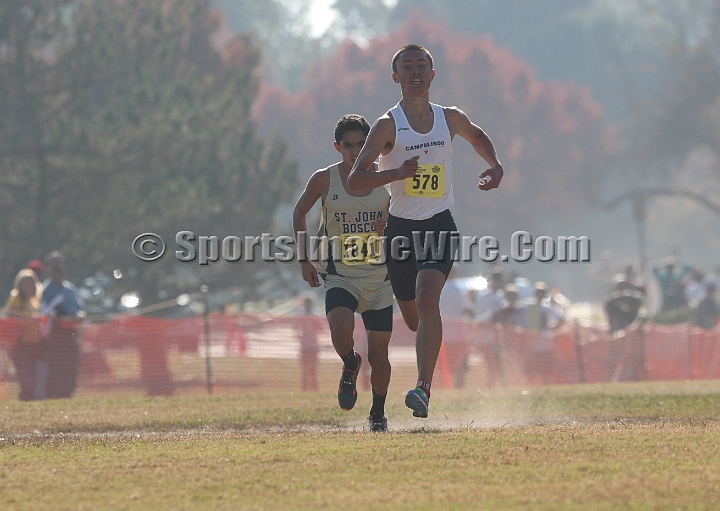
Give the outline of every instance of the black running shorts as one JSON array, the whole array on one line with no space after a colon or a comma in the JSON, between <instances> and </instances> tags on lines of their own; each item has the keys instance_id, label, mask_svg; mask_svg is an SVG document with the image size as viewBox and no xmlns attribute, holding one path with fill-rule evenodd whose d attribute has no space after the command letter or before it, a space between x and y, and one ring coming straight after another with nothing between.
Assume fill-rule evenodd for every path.
<instances>
[{"instance_id":1,"label":"black running shorts","mask_svg":"<svg viewBox=\"0 0 720 511\"><path fill-rule=\"evenodd\" d=\"M446 210L427 219L421 220L411 220L389 215L384 234L386 241L385 251L387 259L387 268L393 292L397 299L403 301L415 300L416 279L419 271L426 269L435 269L440 271L447 277L451 270L457 250L459 234L450 210ZM434 241L434 251L430 248ZM394 242L393 238L400 238ZM409 247L403 250L402 246ZM417 233L414 237L413 232Z\"/></svg>"},{"instance_id":2,"label":"black running shorts","mask_svg":"<svg viewBox=\"0 0 720 511\"><path fill-rule=\"evenodd\" d=\"M368 331L391 332L393 324L393 307L391 305L379 310L367 310L360 313L366 330ZM326 290L325 301L326 315L335 308L340 307L345 307L354 312L358 309L358 301L348 290L338 287L334 287Z\"/></svg>"}]
</instances>

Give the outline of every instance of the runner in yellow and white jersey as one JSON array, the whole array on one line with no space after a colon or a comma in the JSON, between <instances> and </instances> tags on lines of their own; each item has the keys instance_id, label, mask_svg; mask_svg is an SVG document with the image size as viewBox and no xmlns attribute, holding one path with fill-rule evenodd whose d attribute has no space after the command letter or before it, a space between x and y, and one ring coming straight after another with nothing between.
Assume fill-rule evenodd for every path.
<instances>
[{"instance_id":1,"label":"runner in yellow and white jersey","mask_svg":"<svg viewBox=\"0 0 720 511\"><path fill-rule=\"evenodd\" d=\"M498 187L504 172L489 137L458 108L441 106L430 103L429 90L435 75L432 56L428 50L418 45L408 45L397 51L392 60L392 78L401 88L402 98L396 106L376 121L348 179L349 190L386 186L392 196L385 234L388 270L395 296L406 323L416 334L416 346L418 365L418 380L415 388L407 393L405 402L416 417L427 417L432 378L442 340L442 325L439 307L440 295L455 258L448 239L457 229L449 209L453 205L451 141L456 134L467 140L491 168L481 174L478 186L482 191ZM431 255L415 254L432 232L438 249ZM398 239L410 242L411 249L394 254L392 249ZM419 247L415 243L413 232L420 232ZM374 169L373 162L380 156L379 170ZM446 243L441 247L444 235Z\"/></svg>"},{"instance_id":2,"label":"runner in yellow and white jersey","mask_svg":"<svg viewBox=\"0 0 720 511\"><path fill-rule=\"evenodd\" d=\"M391 370L388 358L388 347L392 329L392 315L393 295L382 250L381 236L387 219L390 196L383 188L352 192L347 191L347 177L364 143L370 128L366 120L359 115L349 114L342 117L335 127L335 149L342 154L342 162L314 172L297 202L293 214L293 227L298 245L304 243L301 232L307 232L306 216L318 199L322 199L322 214L319 236L329 241L320 252L319 269L309 261L300 261L303 277L313 288L320 285L318 274L323 279L326 291L326 314L334 347L344 364L338 391L338 402L342 409L353 409L357 399L356 382L362 360L354 349L354 312L361 313L367 334L373 403L368 420L371 431L385 431L387 427L384 408Z\"/></svg>"}]
</instances>

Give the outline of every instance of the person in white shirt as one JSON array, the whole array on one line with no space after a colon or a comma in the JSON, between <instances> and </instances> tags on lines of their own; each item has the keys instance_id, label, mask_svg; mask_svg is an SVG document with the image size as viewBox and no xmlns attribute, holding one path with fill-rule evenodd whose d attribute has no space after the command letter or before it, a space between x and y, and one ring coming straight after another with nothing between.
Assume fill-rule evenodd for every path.
<instances>
[{"instance_id":1,"label":"person in white shirt","mask_svg":"<svg viewBox=\"0 0 720 511\"><path fill-rule=\"evenodd\" d=\"M468 369L469 341L468 321L471 315L472 309L465 295L457 282L457 270L453 268L441 293L440 300L440 310L443 321L443 340L445 344L449 371L452 376L452 380L454 388L464 388Z\"/></svg>"},{"instance_id":2,"label":"person in white shirt","mask_svg":"<svg viewBox=\"0 0 720 511\"><path fill-rule=\"evenodd\" d=\"M448 239L457 229L449 209L454 203L452 183L452 141L456 134L467 140L476 152L490 167L479 176L478 188L485 192L498 187L503 177L503 169L490 138L457 107L444 107L430 103L429 92L435 73L432 56L426 48L413 44L402 47L392 58L392 79L400 86L402 97L399 103L375 122L348 178L348 187L354 190L369 189L384 186L390 191L390 209L385 233L388 272L393 291L406 324L416 333L418 379L415 387L406 394L405 403L415 417L427 418L432 378L442 342L442 321L439 306L441 292L453 263L454 254ZM374 169L374 161L379 157L378 170ZM407 241L415 250L404 246Z\"/></svg>"}]
</instances>

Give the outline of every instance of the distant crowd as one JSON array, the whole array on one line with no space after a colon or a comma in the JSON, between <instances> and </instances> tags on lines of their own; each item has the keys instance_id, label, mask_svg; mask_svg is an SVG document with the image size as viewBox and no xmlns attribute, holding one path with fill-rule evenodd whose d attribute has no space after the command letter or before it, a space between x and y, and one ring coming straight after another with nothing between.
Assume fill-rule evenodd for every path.
<instances>
[{"instance_id":1,"label":"distant crowd","mask_svg":"<svg viewBox=\"0 0 720 511\"><path fill-rule=\"evenodd\" d=\"M454 268L450 275L440 295L440 309L443 319L443 340L446 344L448 364L455 388L463 388L468 366L468 357L473 349L478 351L486 362L488 386L494 386L500 376L499 371L500 363L497 343L491 329L482 328L482 324L493 324L526 330L532 339L526 358L526 371L531 382L537 377L541 382L547 383L552 365L552 344L549 333L565 324L565 313L570 301L556 288L549 289L542 280L534 283L514 272L506 273L501 266L494 266L487 279L487 286L481 289L471 285L465 292L460 285Z\"/></svg>"},{"instance_id":2,"label":"distant crowd","mask_svg":"<svg viewBox=\"0 0 720 511\"><path fill-rule=\"evenodd\" d=\"M656 323L667 324L690 323L704 329L712 329L717 325L720 311L716 297L716 291L720 281L720 265L710 274L684 260L674 256L650 265L650 269L654 283L659 290L659 306L652 314L648 307L648 287L641 274L634 265L628 263L623 270L612 277L612 285L609 296L603 305L612 332L626 327L638 318L651 320Z\"/></svg>"},{"instance_id":3,"label":"distant crowd","mask_svg":"<svg viewBox=\"0 0 720 511\"><path fill-rule=\"evenodd\" d=\"M13 289L1 314L6 317L34 319L24 325L10 355L15 367L20 400L70 397L75 389L79 365L80 324L85 315L82 301L73 285L64 278L66 268L65 259L60 252L50 252L43 261L32 260L16 276ZM569 300L558 290L541 281L533 282L514 272L509 272L500 266L494 266L486 277L487 286L482 288L467 284L467 279L458 279L454 268L441 292L440 309L445 322L444 338L455 386L463 387L472 342L489 362L495 356L491 342L476 339L477 331L462 331L472 324L500 324L537 334L528 359L536 361L532 367L542 367L542 359L550 350L550 333L564 324ZM657 323L691 323L703 329L715 329L720 316L716 293L720 280L720 266L708 273L684 260L674 257L654 263L649 269L661 296L657 313L650 314L647 307L648 287L637 267L629 262L609 277L603 308L611 334L626 328L636 322L650 320ZM308 390L316 388L316 361L318 349L316 335L320 328L306 299L305 314L314 320L303 323L303 389Z\"/></svg>"}]
</instances>

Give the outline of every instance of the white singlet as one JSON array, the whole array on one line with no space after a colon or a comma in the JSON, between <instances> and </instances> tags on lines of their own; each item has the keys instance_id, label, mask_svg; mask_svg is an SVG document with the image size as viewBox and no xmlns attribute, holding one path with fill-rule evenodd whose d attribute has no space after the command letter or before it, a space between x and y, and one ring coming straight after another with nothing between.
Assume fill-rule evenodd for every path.
<instances>
[{"instance_id":1,"label":"white singlet","mask_svg":"<svg viewBox=\"0 0 720 511\"><path fill-rule=\"evenodd\" d=\"M450 208L454 202L452 183L452 160L451 137L442 106L431 103L434 117L433 129L426 134L417 133L410 125L399 102L389 112L394 120L396 133L394 146L390 153L379 158L379 170L386 170L400 167L405 160L418 156L419 172L414 177L399 181L395 181L385 185L391 197L389 212L393 216L407 219L420 220L426 219Z\"/></svg>"}]
</instances>

